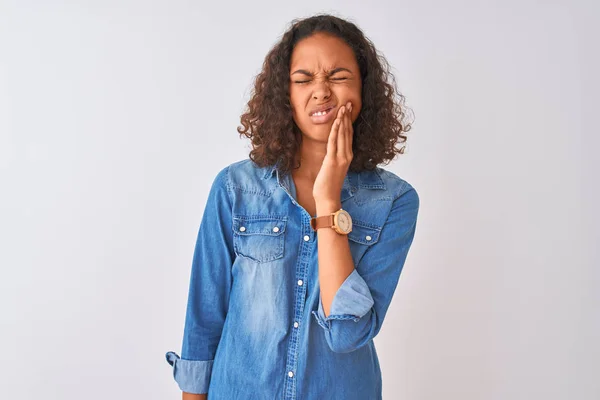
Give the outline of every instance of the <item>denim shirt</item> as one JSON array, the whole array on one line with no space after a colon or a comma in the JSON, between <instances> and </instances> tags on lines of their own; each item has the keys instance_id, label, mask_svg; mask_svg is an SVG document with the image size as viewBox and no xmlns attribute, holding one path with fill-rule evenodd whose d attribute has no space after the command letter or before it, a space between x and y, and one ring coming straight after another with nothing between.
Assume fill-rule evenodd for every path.
<instances>
[{"instance_id":1,"label":"denim shirt","mask_svg":"<svg viewBox=\"0 0 600 400\"><path fill-rule=\"evenodd\" d=\"M249 159L232 163L220 170L212 184L199 228L192 262L181 357L171 350L165 354L180 390L191 393L208 393L208 400L338 399L375 400L382 398L382 382L379 362L373 339L381 329L414 236L420 197L411 185L391 172L378 167L373 171L347 172L341 193L342 208L351 214L353 225L348 240L355 268L335 294L327 318L323 312L318 277L318 251L317 234L310 227L311 216L297 201L295 184L290 174L281 174L275 166L260 168Z\"/></svg>"}]
</instances>

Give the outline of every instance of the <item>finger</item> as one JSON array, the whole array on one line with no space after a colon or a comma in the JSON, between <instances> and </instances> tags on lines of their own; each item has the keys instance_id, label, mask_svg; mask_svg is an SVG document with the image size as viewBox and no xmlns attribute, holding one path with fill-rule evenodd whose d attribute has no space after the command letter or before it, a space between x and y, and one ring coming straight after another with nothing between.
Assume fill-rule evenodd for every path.
<instances>
[{"instance_id":1,"label":"finger","mask_svg":"<svg viewBox=\"0 0 600 400\"><path fill-rule=\"evenodd\" d=\"M341 120L341 113L339 109L337 116L332 125L328 140L327 148L327 152L331 157L335 157L337 150L337 133L339 129L339 125Z\"/></svg>"},{"instance_id":2,"label":"finger","mask_svg":"<svg viewBox=\"0 0 600 400\"><path fill-rule=\"evenodd\" d=\"M352 106L351 104L351 109L348 116L348 137L347 154L350 159L353 157L353 153L352 149L353 143L353 131L352 110Z\"/></svg>"},{"instance_id":3,"label":"finger","mask_svg":"<svg viewBox=\"0 0 600 400\"><path fill-rule=\"evenodd\" d=\"M347 152L346 146L347 138L347 128L348 112L347 108L343 105L343 113L339 129L337 144L337 152L336 156L341 159L345 159Z\"/></svg>"}]
</instances>

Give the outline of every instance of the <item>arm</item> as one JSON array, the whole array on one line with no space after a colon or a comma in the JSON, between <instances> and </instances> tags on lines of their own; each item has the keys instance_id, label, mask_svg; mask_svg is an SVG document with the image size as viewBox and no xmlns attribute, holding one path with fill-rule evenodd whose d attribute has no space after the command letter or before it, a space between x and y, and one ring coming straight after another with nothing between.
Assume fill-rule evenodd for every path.
<instances>
[{"instance_id":1,"label":"arm","mask_svg":"<svg viewBox=\"0 0 600 400\"><path fill-rule=\"evenodd\" d=\"M414 188L407 184L399 197L394 200L390 212L379 236L379 241L367 250L356 268L353 264L347 236L336 234L332 229L327 229L322 232L318 231L318 242L319 281L321 290L318 311L312 312L323 329L328 343L332 351L345 353L353 351L363 346L377 335L382 325L400 276L409 249L414 237L419 206L419 198ZM323 213L332 211L328 208Z\"/></svg>"},{"instance_id":2,"label":"arm","mask_svg":"<svg viewBox=\"0 0 600 400\"><path fill-rule=\"evenodd\" d=\"M193 394L207 394L209 386L213 362L224 324L229 303L229 293L232 285L231 268L235 255L233 248L232 215L232 204L228 190L228 166L218 173L211 187L199 229L192 262L181 357L173 352L167 352L166 357L169 364L173 366L173 375L183 393L183 399L196 399Z\"/></svg>"},{"instance_id":3,"label":"arm","mask_svg":"<svg viewBox=\"0 0 600 400\"><path fill-rule=\"evenodd\" d=\"M207 394L192 394L184 392L182 394L182 400L207 400Z\"/></svg>"},{"instance_id":4,"label":"arm","mask_svg":"<svg viewBox=\"0 0 600 400\"><path fill-rule=\"evenodd\" d=\"M354 271L355 267L353 261L348 240L348 236L339 234L332 229L317 229L318 251L318 273L320 288L320 300L321 306L325 315L329 315L332 301L337 291L350 274ZM317 216L330 214L341 208L341 201L331 203L323 202L316 202Z\"/></svg>"}]
</instances>

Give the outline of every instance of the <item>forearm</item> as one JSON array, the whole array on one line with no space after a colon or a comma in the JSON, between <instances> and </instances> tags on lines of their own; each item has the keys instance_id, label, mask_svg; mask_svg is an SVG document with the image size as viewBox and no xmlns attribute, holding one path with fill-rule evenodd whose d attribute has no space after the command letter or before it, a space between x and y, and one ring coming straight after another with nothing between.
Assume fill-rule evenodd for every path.
<instances>
[{"instance_id":1,"label":"forearm","mask_svg":"<svg viewBox=\"0 0 600 400\"><path fill-rule=\"evenodd\" d=\"M207 400L207 394L193 394L185 392L182 392L182 400Z\"/></svg>"},{"instance_id":2,"label":"forearm","mask_svg":"<svg viewBox=\"0 0 600 400\"><path fill-rule=\"evenodd\" d=\"M330 228L322 228L317 230L318 250L318 273L322 303L325 316L329 316L331 304L336 293L342 284L355 268L351 253L347 235L343 235L339 234ZM333 213L341 208L341 202L323 201L316 201L316 206L317 216Z\"/></svg>"}]
</instances>

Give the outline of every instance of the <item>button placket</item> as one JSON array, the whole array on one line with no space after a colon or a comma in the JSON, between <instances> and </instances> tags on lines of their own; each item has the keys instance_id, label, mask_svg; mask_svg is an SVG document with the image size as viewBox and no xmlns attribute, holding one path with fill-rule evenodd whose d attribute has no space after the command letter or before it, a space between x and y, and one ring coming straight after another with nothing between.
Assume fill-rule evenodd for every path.
<instances>
[{"instance_id":1,"label":"button placket","mask_svg":"<svg viewBox=\"0 0 600 400\"><path fill-rule=\"evenodd\" d=\"M297 367L297 360L300 341L299 336L302 331L299 328L304 312L307 287L307 268L311 254L314 250L313 241L315 237L311 234L312 230L310 226L310 218L306 212L302 217L302 230L299 235L302 238L296 271L296 284L294 304L293 327L288 348L286 365L287 375L284 399L289 400L296 399L296 387L295 370Z\"/></svg>"}]
</instances>

